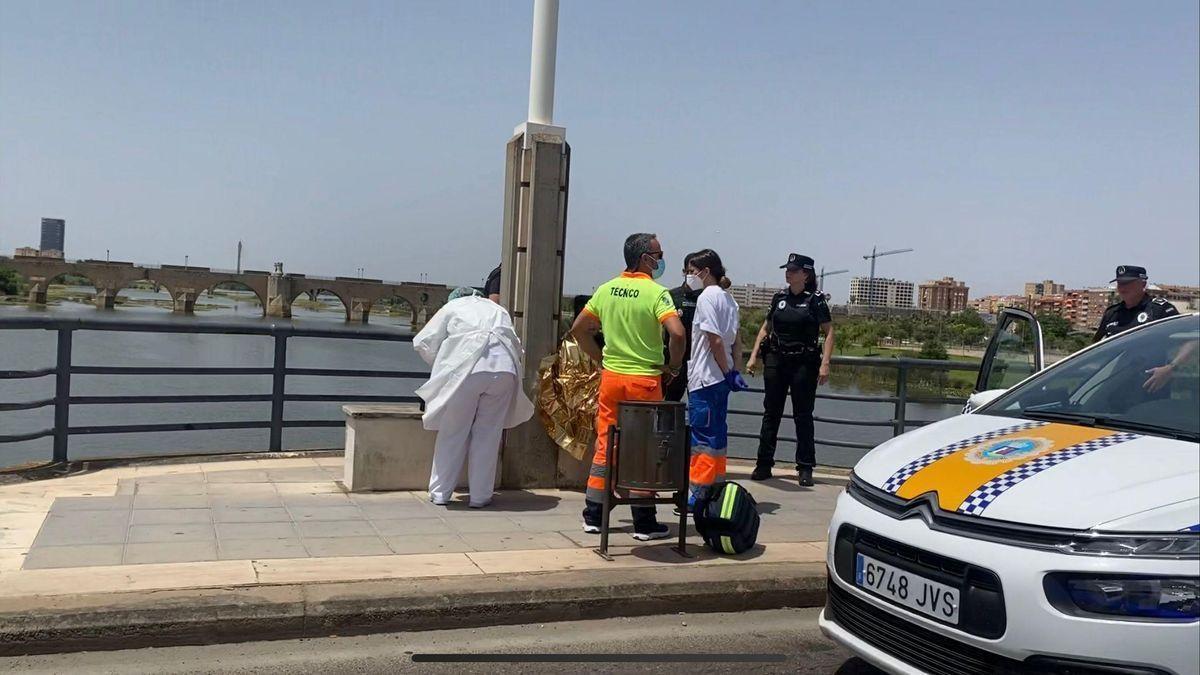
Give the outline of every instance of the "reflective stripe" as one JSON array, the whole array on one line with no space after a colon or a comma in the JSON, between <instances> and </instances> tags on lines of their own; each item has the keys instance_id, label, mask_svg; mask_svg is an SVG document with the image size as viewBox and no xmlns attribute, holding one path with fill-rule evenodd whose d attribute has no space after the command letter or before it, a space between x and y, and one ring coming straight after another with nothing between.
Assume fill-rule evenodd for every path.
<instances>
[{"instance_id":1,"label":"reflective stripe","mask_svg":"<svg viewBox=\"0 0 1200 675\"><path fill-rule=\"evenodd\" d=\"M603 487L595 488L589 485L585 492L585 498L589 501L600 503L602 503L604 498L604 492Z\"/></svg>"},{"instance_id":2,"label":"reflective stripe","mask_svg":"<svg viewBox=\"0 0 1200 675\"><path fill-rule=\"evenodd\" d=\"M692 447L692 455L703 455L715 457L725 457L727 454L727 448L714 448L704 445L697 445Z\"/></svg>"},{"instance_id":3,"label":"reflective stripe","mask_svg":"<svg viewBox=\"0 0 1200 675\"><path fill-rule=\"evenodd\" d=\"M731 519L736 498L737 489L736 485L731 484L724 489L721 513L721 518L725 520Z\"/></svg>"},{"instance_id":4,"label":"reflective stripe","mask_svg":"<svg viewBox=\"0 0 1200 675\"><path fill-rule=\"evenodd\" d=\"M736 552L733 547L730 537L726 536L721 536L720 540L722 548L726 554L734 555Z\"/></svg>"},{"instance_id":5,"label":"reflective stripe","mask_svg":"<svg viewBox=\"0 0 1200 675\"><path fill-rule=\"evenodd\" d=\"M606 477L609 468L605 465L600 465L594 464L590 467L589 474L591 476Z\"/></svg>"}]
</instances>

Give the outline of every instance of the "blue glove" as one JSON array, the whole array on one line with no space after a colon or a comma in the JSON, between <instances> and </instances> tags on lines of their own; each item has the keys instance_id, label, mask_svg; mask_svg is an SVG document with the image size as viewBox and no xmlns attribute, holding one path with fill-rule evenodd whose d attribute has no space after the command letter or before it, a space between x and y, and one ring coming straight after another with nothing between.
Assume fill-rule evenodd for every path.
<instances>
[{"instance_id":1,"label":"blue glove","mask_svg":"<svg viewBox=\"0 0 1200 675\"><path fill-rule=\"evenodd\" d=\"M745 391L750 388L738 370L732 370L725 374L725 382L730 388L732 392L738 392Z\"/></svg>"}]
</instances>

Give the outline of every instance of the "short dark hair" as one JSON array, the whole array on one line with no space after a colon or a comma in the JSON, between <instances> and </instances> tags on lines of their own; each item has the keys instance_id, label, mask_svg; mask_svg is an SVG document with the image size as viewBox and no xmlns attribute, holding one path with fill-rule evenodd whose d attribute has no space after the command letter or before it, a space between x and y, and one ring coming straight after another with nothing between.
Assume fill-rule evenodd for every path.
<instances>
[{"instance_id":1,"label":"short dark hair","mask_svg":"<svg viewBox=\"0 0 1200 675\"><path fill-rule=\"evenodd\" d=\"M636 270L640 262L642 256L650 253L650 242L657 238L655 234L649 233L638 233L630 235L625 241L624 246L624 258L627 272Z\"/></svg>"}]
</instances>

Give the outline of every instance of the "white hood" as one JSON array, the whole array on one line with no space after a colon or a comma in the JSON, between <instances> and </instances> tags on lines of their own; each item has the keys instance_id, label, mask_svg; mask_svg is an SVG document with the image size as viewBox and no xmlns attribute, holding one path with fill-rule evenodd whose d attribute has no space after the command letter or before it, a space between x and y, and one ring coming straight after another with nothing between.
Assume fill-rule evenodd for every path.
<instances>
[{"instance_id":1,"label":"white hood","mask_svg":"<svg viewBox=\"0 0 1200 675\"><path fill-rule=\"evenodd\" d=\"M1081 529L1092 528L1139 531L1183 530L1200 524L1200 444L1173 439L1058 423L1035 422L1016 418L972 414L956 416L891 439L870 452L855 466L855 474L866 482L905 500L933 492L943 510L990 519L1046 526Z\"/></svg>"}]
</instances>

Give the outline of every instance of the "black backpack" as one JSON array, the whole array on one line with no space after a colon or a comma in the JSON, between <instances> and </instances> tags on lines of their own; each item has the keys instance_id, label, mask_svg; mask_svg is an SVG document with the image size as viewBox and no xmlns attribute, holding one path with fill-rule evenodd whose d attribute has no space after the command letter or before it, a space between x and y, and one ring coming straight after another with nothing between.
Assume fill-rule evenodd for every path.
<instances>
[{"instance_id":1,"label":"black backpack","mask_svg":"<svg viewBox=\"0 0 1200 675\"><path fill-rule=\"evenodd\" d=\"M732 555L743 553L755 545L760 524L756 501L745 488L734 482L716 482L710 490L707 497L697 500L694 509L694 520L697 531L710 548L717 552Z\"/></svg>"}]
</instances>

